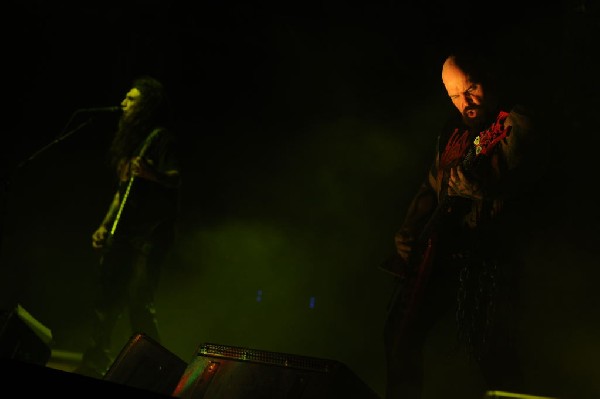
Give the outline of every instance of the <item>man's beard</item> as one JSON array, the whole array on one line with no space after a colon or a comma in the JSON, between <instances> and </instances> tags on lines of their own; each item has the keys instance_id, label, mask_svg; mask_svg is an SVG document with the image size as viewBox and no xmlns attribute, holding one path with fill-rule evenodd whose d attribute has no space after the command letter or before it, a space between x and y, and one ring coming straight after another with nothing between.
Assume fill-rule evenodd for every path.
<instances>
[{"instance_id":1,"label":"man's beard","mask_svg":"<svg viewBox=\"0 0 600 399\"><path fill-rule=\"evenodd\" d=\"M488 111L485 107L481 106L473 106L465 109L465 110L461 115L464 124L471 130L476 130L478 131L483 129L488 119ZM476 110L477 113L476 117L469 117L466 112L470 110Z\"/></svg>"}]
</instances>

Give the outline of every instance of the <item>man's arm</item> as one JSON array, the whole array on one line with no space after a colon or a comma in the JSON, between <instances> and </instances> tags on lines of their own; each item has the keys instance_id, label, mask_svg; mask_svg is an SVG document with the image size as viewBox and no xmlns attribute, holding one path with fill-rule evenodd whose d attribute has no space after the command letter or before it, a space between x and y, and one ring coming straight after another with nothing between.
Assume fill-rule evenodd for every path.
<instances>
[{"instance_id":1,"label":"man's arm","mask_svg":"<svg viewBox=\"0 0 600 399\"><path fill-rule=\"evenodd\" d=\"M131 172L134 176L155 182L168 188L178 188L181 182L181 178L179 170L173 169L162 172L156 169L153 164L140 157L134 157L131 162Z\"/></svg>"},{"instance_id":2,"label":"man's arm","mask_svg":"<svg viewBox=\"0 0 600 399\"><path fill-rule=\"evenodd\" d=\"M407 211L403 222L400 228L396 233L394 239L396 246L397 253L407 262L423 228L432 214L437 204L437 196L436 192L432 186L432 182L435 180L430 172L428 180L423 182L412 199Z\"/></svg>"},{"instance_id":3,"label":"man's arm","mask_svg":"<svg viewBox=\"0 0 600 399\"><path fill-rule=\"evenodd\" d=\"M118 210L120 202L120 194L118 190L115 194L107 212L104 217L100 225L97 229L92 236L92 244L93 248L98 249L102 248L104 244L107 234L111 228L110 224L114 219Z\"/></svg>"}]
</instances>

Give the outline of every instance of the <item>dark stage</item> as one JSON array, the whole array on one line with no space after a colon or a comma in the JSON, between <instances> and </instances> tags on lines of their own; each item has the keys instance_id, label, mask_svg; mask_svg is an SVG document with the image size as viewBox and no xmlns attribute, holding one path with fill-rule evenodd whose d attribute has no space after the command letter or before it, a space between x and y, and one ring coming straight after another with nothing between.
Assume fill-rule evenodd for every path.
<instances>
[{"instance_id":1,"label":"dark stage","mask_svg":"<svg viewBox=\"0 0 600 399\"><path fill-rule=\"evenodd\" d=\"M200 2L162 1L26 2L11 0L3 6L2 41L5 98L1 152L2 184L0 275L0 302L7 312L19 304L52 332L52 367L70 370L86 343L97 255L91 248L91 237L115 188L103 158L117 119L113 112L75 113L78 109L119 105L133 76L148 73L163 80L172 93L184 166L182 210L177 245L162 276L157 304L164 349L191 363L199 345L207 342L336 361L348 367L350 373L383 397L385 380L383 327L394 280L377 267L394 250L393 237L412 195L429 166L440 119L451 107L440 80L441 59L454 40L475 44L490 43L502 52L509 84L533 102L544 104L554 159L537 201L523 221L521 351L533 394L575 399L600 397L598 290L600 242L595 162L598 145L598 49L600 44L599 1L563 1L553 5L530 5L522 2L412 1L289 3L273 6L263 2ZM449 359L436 346L448 339L441 325L432 337L427 359L427 398L480 398L480 376L462 359ZM125 317L114 335L114 357L131 337Z\"/></svg>"}]
</instances>

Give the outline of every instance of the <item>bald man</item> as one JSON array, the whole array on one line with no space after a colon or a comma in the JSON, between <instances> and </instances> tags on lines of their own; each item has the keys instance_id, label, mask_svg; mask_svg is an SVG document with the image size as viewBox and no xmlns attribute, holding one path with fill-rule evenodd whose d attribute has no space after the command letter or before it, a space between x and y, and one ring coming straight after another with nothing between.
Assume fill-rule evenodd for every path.
<instances>
[{"instance_id":1,"label":"bald man","mask_svg":"<svg viewBox=\"0 0 600 399\"><path fill-rule=\"evenodd\" d=\"M513 279L514 265L506 235L513 227L509 211L513 202L525 195L527 185L538 172L528 160L528 153L536 144L532 119L521 106L503 103L495 75L481 57L457 53L449 55L444 61L441 70L442 83L456 111L445 124L437 139L437 146L431 168L408 208L403 221L394 238L396 254L382 265L382 269L392 274L398 283L391 301L385 327L385 342L387 358L387 374L386 399L423 398L428 389L426 350L433 336L448 338L447 358L457 359L465 370L478 370L473 376L482 375L478 383L463 380L445 387L447 392L472 389L474 394L482 395L485 390L519 390L523 384L516 353L514 327L512 316L517 297Z\"/></svg>"}]
</instances>

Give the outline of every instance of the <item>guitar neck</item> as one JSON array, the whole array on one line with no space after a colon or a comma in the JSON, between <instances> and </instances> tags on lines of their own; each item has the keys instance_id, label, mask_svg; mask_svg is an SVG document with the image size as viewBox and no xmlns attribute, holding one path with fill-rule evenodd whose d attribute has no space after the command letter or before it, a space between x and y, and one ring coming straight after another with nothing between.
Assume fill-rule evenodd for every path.
<instances>
[{"instance_id":1,"label":"guitar neck","mask_svg":"<svg viewBox=\"0 0 600 399\"><path fill-rule=\"evenodd\" d=\"M118 211L116 215L111 228L110 233L111 236L114 236L115 232L120 220L121 216L129 195L134 180L134 176L131 176L128 181L126 188L124 192L123 197L120 202Z\"/></svg>"}]
</instances>

